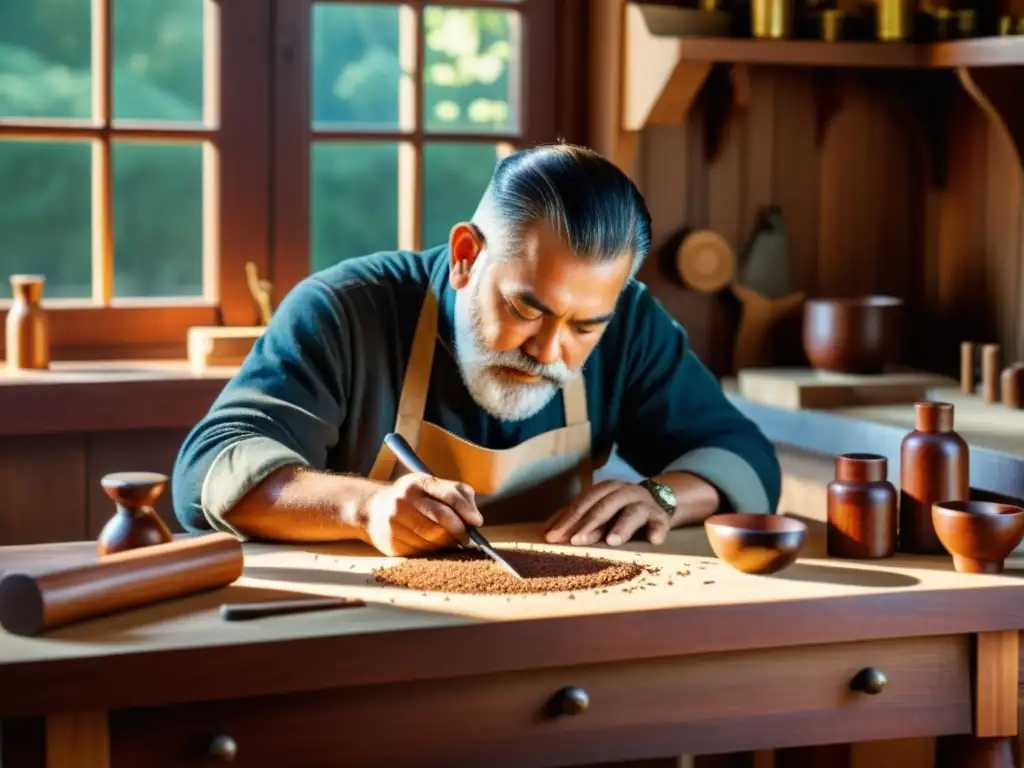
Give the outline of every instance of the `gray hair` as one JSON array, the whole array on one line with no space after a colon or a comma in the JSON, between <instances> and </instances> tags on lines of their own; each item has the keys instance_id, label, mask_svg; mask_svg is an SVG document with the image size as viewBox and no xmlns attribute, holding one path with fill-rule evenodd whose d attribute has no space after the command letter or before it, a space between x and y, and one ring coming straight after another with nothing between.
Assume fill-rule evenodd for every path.
<instances>
[{"instance_id":1,"label":"gray hair","mask_svg":"<svg viewBox=\"0 0 1024 768\"><path fill-rule=\"evenodd\" d=\"M500 161L473 217L473 222L491 242L492 253L502 259L518 253L521 233L525 226L540 221L548 223L570 250L600 263L612 261L629 254L633 260L631 276L635 276L651 246L651 219L643 197L629 178L611 162L588 148L565 144L542 146L517 152Z\"/></svg>"}]
</instances>

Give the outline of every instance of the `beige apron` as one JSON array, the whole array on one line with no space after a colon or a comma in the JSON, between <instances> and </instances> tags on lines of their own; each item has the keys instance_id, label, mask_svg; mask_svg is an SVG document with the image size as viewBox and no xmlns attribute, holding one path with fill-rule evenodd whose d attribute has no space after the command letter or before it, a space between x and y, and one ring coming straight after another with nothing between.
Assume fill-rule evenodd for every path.
<instances>
[{"instance_id":1,"label":"beige apron","mask_svg":"<svg viewBox=\"0 0 1024 768\"><path fill-rule=\"evenodd\" d=\"M488 525L546 520L592 483L591 435L583 376L576 377L562 392L566 427L534 436L516 447L503 450L489 449L473 444L423 419L437 337L438 303L433 291L428 291L419 317L400 397L394 431L402 435L436 476L469 484L475 490L478 504ZM390 480L403 472L391 450L382 444L368 478L379 481Z\"/></svg>"}]
</instances>

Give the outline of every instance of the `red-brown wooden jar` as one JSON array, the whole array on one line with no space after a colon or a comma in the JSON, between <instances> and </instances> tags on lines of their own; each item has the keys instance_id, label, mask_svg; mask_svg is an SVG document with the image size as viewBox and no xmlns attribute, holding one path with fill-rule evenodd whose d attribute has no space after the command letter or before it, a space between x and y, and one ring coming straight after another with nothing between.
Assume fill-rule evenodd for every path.
<instances>
[{"instance_id":1,"label":"red-brown wooden jar","mask_svg":"<svg viewBox=\"0 0 1024 768\"><path fill-rule=\"evenodd\" d=\"M896 552L897 534L897 491L887 479L888 466L886 457L874 454L852 453L835 456L835 479L827 487L827 552L830 557L853 559L870 559L891 557Z\"/></svg>"},{"instance_id":2,"label":"red-brown wooden jar","mask_svg":"<svg viewBox=\"0 0 1024 768\"><path fill-rule=\"evenodd\" d=\"M902 552L918 554L947 554L937 536L932 521L932 505L938 502L951 501L965 501L969 499L969 448L963 438L954 431L954 408L952 404L941 402L920 402L915 404L915 430L906 435L901 445L901 485L899 523L899 547Z\"/></svg>"}]
</instances>

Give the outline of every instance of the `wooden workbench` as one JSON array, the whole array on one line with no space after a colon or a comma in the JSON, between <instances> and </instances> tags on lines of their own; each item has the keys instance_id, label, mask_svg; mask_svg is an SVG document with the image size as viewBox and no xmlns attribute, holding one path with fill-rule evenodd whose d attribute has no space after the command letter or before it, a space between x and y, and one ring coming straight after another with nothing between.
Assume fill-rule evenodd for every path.
<instances>
[{"instance_id":1,"label":"wooden workbench","mask_svg":"<svg viewBox=\"0 0 1024 768\"><path fill-rule=\"evenodd\" d=\"M979 738L959 741L989 746L1017 733L1018 630L1024 628L1024 580L1019 572L973 576L954 574L946 557L902 557L870 564L825 559L819 509L808 516L812 534L802 560L777 577L744 576L713 558L701 528L676 531L659 550L640 543L603 553L663 567L663 576L642 591L501 597L423 595L367 583L369 569L386 561L361 546L248 546L243 580L224 590L66 628L33 640L0 633L0 718L47 717L48 768L123 768L219 764L207 756L212 744L237 746L237 764L251 766L417 765L566 765L804 745L974 733ZM371 603L365 608L227 624L217 614L219 603L278 598L281 592L361 596ZM91 543L0 549L2 568L32 570L93 557ZM585 689L590 705L579 715L558 715L551 709L568 686ZM818 485L787 477L786 504L818 504ZM851 689L860 670L880 668L890 682L878 696ZM540 546L533 527L489 529L491 540ZM987 758L973 765L1008 768L1007 762ZM681 569L690 576L664 579Z\"/></svg>"}]
</instances>

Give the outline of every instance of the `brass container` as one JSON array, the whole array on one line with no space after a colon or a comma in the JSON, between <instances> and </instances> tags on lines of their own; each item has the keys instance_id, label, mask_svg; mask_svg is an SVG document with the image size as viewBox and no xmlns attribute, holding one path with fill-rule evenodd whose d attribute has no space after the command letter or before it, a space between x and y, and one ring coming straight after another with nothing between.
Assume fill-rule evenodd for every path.
<instances>
[{"instance_id":1,"label":"brass container","mask_svg":"<svg viewBox=\"0 0 1024 768\"><path fill-rule=\"evenodd\" d=\"M1014 19L1008 15L1004 15L999 18L998 27L998 35L1003 36L1014 34Z\"/></svg>"},{"instance_id":2,"label":"brass container","mask_svg":"<svg viewBox=\"0 0 1024 768\"><path fill-rule=\"evenodd\" d=\"M846 15L844 11L839 9L827 9L821 13L821 39L830 42L834 42L842 40L845 36Z\"/></svg>"},{"instance_id":3,"label":"brass container","mask_svg":"<svg viewBox=\"0 0 1024 768\"><path fill-rule=\"evenodd\" d=\"M913 16L911 10L911 4L909 0L877 0L877 39L886 42L901 42L906 40L911 34Z\"/></svg>"},{"instance_id":4,"label":"brass container","mask_svg":"<svg viewBox=\"0 0 1024 768\"><path fill-rule=\"evenodd\" d=\"M970 9L961 9L956 11L956 20L957 34L959 37L966 38L974 37L976 33L976 16L974 10Z\"/></svg>"},{"instance_id":5,"label":"brass container","mask_svg":"<svg viewBox=\"0 0 1024 768\"><path fill-rule=\"evenodd\" d=\"M793 0L751 0L752 37L764 39L784 39L792 36L793 16Z\"/></svg>"}]
</instances>

